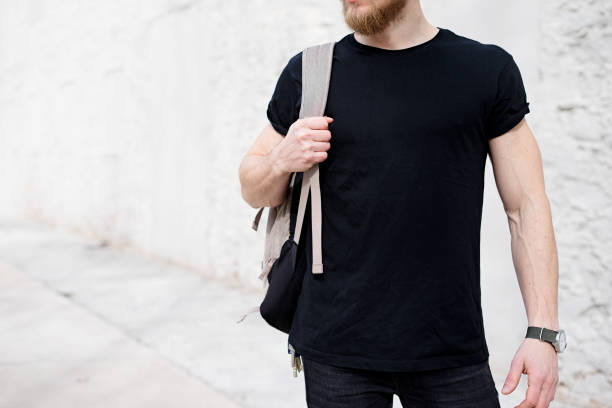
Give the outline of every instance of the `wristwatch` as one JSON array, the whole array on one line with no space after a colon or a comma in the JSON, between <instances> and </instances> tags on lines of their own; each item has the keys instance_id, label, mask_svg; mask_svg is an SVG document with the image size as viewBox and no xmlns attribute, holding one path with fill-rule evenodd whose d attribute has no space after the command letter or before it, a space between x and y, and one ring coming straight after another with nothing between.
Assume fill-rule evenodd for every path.
<instances>
[{"instance_id":1,"label":"wristwatch","mask_svg":"<svg viewBox=\"0 0 612 408\"><path fill-rule=\"evenodd\" d=\"M567 345L566 340L566 336L565 331L561 329L557 331L545 328L532 326L528 326L525 338L532 338L537 339L551 343L557 352L560 353L564 351Z\"/></svg>"}]
</instances>

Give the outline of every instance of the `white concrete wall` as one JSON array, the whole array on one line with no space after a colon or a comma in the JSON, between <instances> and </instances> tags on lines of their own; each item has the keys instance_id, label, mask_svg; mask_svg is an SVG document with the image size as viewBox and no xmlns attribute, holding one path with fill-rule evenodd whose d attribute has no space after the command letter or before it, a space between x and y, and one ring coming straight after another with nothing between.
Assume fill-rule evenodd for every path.
<instances>
[{"instance_id":1,"label":"white concrete wall","mask_svg":"<svg viewBox=\"0 0 612 408\"><path fill-rule=\"evenodd\" d=\"M342 20L340 1L312 0L307 2L215 0L195 1L160 0L138 1L0 1L0 215L31 218L174 262L240 285L259 287L256 278L264 236L249 229L255 211L241 200L237 173L239 161L266 122L265 109L277 78L288 58L306 46L349 33ZM532 112L527 116L542 150L560 253L560 322L568 331L568 353L562 356L560 393L579 406L589 406L589 400L610 401L610 273L610 148L610 51L610 1L537 1L467 0L460 2L422 1L429 21L475 39L503 46L515 57L523 75ZM523 337L526 318L511 259L508 225L488 165L482 235L482 285L486 330L495 371L504 372Z\"/></svg>"},{"instance_id":2,"label":"white concrete wall","mask_svg":"<svg viewBox=\"0 0 612 408\"><path fill-rule=\"evenodd\" d=\"M265 108L277 77L290 55L310 43L343 31L338 19L339 5L319 0L318 4L327 9L319 19L310 3L288 7L284 1L97 1L0 1L0 182L2 186L0 212L44 220L120 246L130 246L224 278L256 281L255 276L261 247L257 235L249 228L254 210L241 200L237 175L239 162L254 137L266 125Z\"/></svg>"},{"instance_id":3,"label":"white concrete wall","mask_svg":"<svg viewBox=\"0 0 612 408\"><path fill-rule=\"evenodd\" d=\"M612 79L612 1L560 1L546 0L541 2L540 35L538 39L538 125L537 129L543 154L547 187L551 202L559 252L560 274L560 308L561 324L569 331L568 356L561 359L562 370L561 391L566 392L573 406L612 406L612 266Z\"/></svg>"}]
</instances>

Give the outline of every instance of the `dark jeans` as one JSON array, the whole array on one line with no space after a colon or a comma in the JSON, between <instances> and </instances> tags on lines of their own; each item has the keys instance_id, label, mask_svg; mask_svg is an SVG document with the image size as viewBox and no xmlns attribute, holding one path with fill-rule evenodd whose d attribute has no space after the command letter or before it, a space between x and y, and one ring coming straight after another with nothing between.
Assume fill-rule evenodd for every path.
<instances>
[{"instance_id":1,"label":"dark jeans","mask_svg":"<svg viewBox=\"0 0 612 408\"><path fill-rule=\"evenodd\" d=\"M391 408L393 401L393 395L397 394L404 408L500 408L499 398L490 369L488 360L474 365L414 372L385 372L339 367L306 358L302 355L303 370L305 383L307 407L315 408Z\"/></svg>"}]
</instances>

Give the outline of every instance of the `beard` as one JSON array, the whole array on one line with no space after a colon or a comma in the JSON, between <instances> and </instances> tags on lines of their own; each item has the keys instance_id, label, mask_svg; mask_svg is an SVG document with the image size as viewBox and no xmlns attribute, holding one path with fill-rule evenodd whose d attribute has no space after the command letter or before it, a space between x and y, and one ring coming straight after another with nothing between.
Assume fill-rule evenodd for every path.
<instances>
[{"instance_id":1,"label":"beard","mask_svg":"<svg viewBox=\"0 0 612 408\"><path fill-rule=\"evenodd\" d=\"M401 12L406 5L407 0L368 0L364 2L369 3L369 7L365 10L360 10L352 4L348 4L346 0L342 0L344 18L347 25L356 32L365 35L373 35L382 31L390 24L401 16Z\"/></svg>"}]
</instances>

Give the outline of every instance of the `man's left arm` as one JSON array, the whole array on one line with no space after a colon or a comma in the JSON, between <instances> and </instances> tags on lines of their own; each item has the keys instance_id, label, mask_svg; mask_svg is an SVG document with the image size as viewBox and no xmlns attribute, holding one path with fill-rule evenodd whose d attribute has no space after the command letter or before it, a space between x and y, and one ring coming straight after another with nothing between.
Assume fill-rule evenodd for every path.
<instances>
[{"instance_id":1,"label":"man's left arm","mask_svg":"<svg viewBox=\"0 0 612 408\"><path fill-rule=\"evenodd\" d=\"M559 330L557 306L558 278L558 260L549 201L545 192L541 154L534 136L524 117L516 126L505 134L489 139L490 157L493 168L495 180L508 220L511 237L512 257L527 314L528 325ZM525 338L514 357L502 390L503 395L514 391L523 373L528 375L528 389L525 398L518 407L522 408L530 407L541 408L548 407L555 394L558 378L558 368L557 353L552 345L538 339Z\"/></svg>"}]
</instances>

